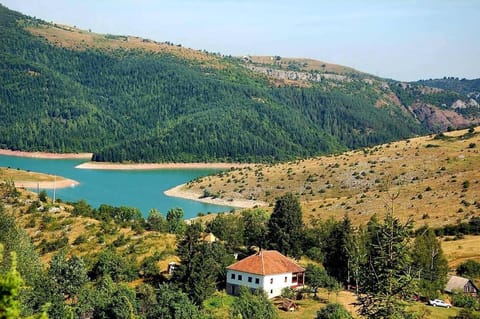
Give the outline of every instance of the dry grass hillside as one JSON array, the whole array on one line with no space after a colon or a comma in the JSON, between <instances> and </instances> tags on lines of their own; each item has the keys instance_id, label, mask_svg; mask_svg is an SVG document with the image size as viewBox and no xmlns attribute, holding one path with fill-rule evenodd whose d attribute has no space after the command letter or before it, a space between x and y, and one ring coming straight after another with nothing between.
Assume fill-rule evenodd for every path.
<instances>
[{"instance_id":1,"label":"dry grass hillside","mask_svg":"<svg viewBox=\"0 0 480 319\"><path fill-rule=\"evenodd\" d=\"M102 49L108 51L118 49L138 49L161 54L170 54L188 60L193 60L206 67L222 68L226 67L225 62L221 62L219 57L216 55L197 50L187 48L167 42L159 42L134 36L112 35L99 34L89 31L83 30L73 27L57 24L37 24L33 26L31 25L25 28L34 35L44 38L50 43L54 45L75 50L84 50L94 48Z\"/></svg>"},{"instance_id":2,"label":"dry grass hillside","mask_svg":"<svg viewBox=\"0 0 480 319\"><path fill-rule=\"evenodd\" d=\"M330 73L344 75L368 75L349 67L341 65L329 63L322 61L312 59L302 58L277 57L271 56L249 56L250 62L261 64L267 66L277 66L282 68L286 68L290 65L298 68L298 70L305 71L317 71L323 73Z\"/></svg>"},{"instance_id":3,"label":"dry grass hillside","mask_svg":"<svg viewBox=\"0 0 480 319\"><path fill-rule=\"evenodd\" d=\"M473 216L480 216L480 135L478 127L474 133L470 133L466 130L451 132L438 136L425 136L348 152L333 156L326 156L273 165L257 165L225 172L188 183L184 188L197 192L205 190L225 199L256 199L273 204L276 198L287 192L291 192L298 195L302 204L305 222L309 223L316 219L341 218L347 213L355 224L365 223L375 214L383 214L389 196L398 193L399 197L394 202L395 213L403 220L414 218L416 228L426 224L434 227L468 220Z\"/></svg>"},{"instance_id":4,"label":"dry grass hillside","mask_svg":"<svg viewBox=\"0 0 480 319\"><path fill-rule=\"evenodd\" d=\"M65 247L73 254L90 258L96 255L107 246L114 247L117 253L128 257L129 261L140 264L144 258L152 255L156 252L160 253L162 258L158 263L159 269L166 270L169 262L178 260L175 254L176 242L175 235L151 231L135 230L130 227L122 227L112 222L106 223L90 218L71 215L72 206L59 202L52 203L50 199L45 202L39 202L36 194L19 188L21 195L11 202L5 200L6 196L2 194L3 202L6 212L14 215L18 225L26 231L40 255L43 261L48 262L55 253ZM2 192L6 189L2 188Z\"/></svg>"},{"instance_id":5,"label":"dry grass hillside","mask_svg":"<svg viewBox=\"0 0 480 319\"><path fill-rule=\"evenodd\" d=\"M46 174L22 170L3 167L0 167L0 181L8 180L19 181L42 182L53 182L56 177ZM57 177L59 181L62 178Z\"/></svg>"}]
</instances>

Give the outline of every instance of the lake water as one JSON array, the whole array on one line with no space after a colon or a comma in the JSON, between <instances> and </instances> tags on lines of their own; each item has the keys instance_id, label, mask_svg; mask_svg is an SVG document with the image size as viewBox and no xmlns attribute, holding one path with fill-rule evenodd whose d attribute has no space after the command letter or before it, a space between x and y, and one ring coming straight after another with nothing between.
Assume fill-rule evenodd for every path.
<instances>
[{"instance_id":1,"label":"lake water","mask_svg":"<svg viewBox=\"0 0 480 319\"><path fill-rule=\"evenodd\" d=\"M74 187L58 189L56 191L56 198L60 198L64 201L76 201L84 199L95 208L102 204L108 204L114 206L126 206L139 208L145 217L150 209L155 208L165 215L169 209L179 207L184 210L185 218L196 217L200 213L231 211L231 207L208 204L179 198L169 197L163 194L164 191L173 187L187 182L197 177L204 176L217 171L213 169L172 169L150 170L106 170L78 169L74 167L86 160L42 159L17 157L0 155L0 167L10 167L56 175L76 180L81 184ZM48 195L53 198L53 190L47 190Z\"/></svg>"}]
</instances>

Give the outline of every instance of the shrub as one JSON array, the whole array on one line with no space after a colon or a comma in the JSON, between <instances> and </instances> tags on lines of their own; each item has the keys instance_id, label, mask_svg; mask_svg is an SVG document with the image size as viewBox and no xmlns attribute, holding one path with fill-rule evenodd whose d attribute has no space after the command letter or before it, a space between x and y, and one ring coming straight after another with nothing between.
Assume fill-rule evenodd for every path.
<instances>
[{"instance_id":1,"label":"shrub","mask_svg":"<svg viewBox=\"0 0 480 319\"><path fill-rule=\"evenodd\" d=\"M327 306L318 311L317 314L316 319L349 319L353 318L351 314L347 311L343 305L336 303L328 303Z\"/></svg>"},{"instance_id":2,"label":"shrub","mask_svg":"<svg viewBox=\"0 0 480 319\"><path fill-rule=\"evenodd\" d=\"M459 293L454 293L452 296L452 301L453 305L459 307L472 309L477 310L479 309L479 304L478 300L474 297L467 295L466 295L461 292Z\"/></svg>"},{"instance_id":3,"label":"shrub","mask_svg":"<svg viewBox=\"0 0 480 319\"><path fill-rule=\"evenodd\" d=\"M56 240L49 242L44 239L41 242L38 247L43 255L44 254L54 251L59 250L64 247L68 245L68 238L66 237L62 237L57 240Z\"/></svg>"},{"instance_id":4,"label":"shrub","mask_svg":"<svg viewBox=\"0 0 480 319\"><path fill-rule=\"evenodd\" d=\"M42 202L46 202L47 200L47 192L45 190L41 190L43 191L40 191L39 196L39 200Z\"/></svg>"},{"instance_id":5,"label":"shrub","mask_svg":"<svg viewBox=\"0 0 480 319\"><path fill-rule=\"evenodd\" d=\"M467 260L458 266L457 270L457 274L461 276L464 276L472 278L476 278L480 277L480 263L473 260Z\"/></svg>"},{"instance_id":6,"label":"shrub","mask_svg":"<svg viewBox=\"0 0 480 319\"><path fill-rule=\"evenodd\" d=\"M477 315L473 313L472 309L463 309L455 316L450 316L449 319L480 319L480 315Z\"/></svg>"},{"instance_id":7,"label":"shrub","mask_svg":"<svg viewBox=\"0 0 480 319\"><path fill-rule=\"evenodd\" d=\"M86 242L87 240L87 239L86 235L82 234L80 235L74 240L73 245L79 245Z\"/></svg>"}]
</instances>

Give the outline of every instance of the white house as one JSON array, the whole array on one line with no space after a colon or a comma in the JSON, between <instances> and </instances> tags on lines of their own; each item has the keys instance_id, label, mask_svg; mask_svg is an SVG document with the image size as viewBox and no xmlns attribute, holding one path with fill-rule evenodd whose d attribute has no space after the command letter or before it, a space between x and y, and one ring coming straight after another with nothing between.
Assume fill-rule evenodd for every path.
<instances>
[{"instance_id":1,"label":"white house","mask_svg":"<svg viewBox=\"0 0 480 319\"><path fill-rule=\"evenodd\" d=\"M256 289L261 288L267 293L269 298L275 297L280 295L283 288L288 287L293 289L304 285L305 269L299 266L294 262L277 251L273 250L264 250L239 261L227 267L226 289L227 293L234 295L238 295L240 286L245 286L251 289Z\"/></svg>"}]
</instances>

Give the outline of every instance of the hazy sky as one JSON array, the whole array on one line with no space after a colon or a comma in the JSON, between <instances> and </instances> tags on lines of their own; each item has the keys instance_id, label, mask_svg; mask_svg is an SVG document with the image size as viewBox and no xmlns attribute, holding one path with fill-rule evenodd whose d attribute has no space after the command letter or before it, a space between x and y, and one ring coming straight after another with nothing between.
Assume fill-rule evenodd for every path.
<instances>
[{"instance_id":1,"label":"hazy sky","mask_svg":"<svg viewBox=\"0 0 480 319\"><path fill-rule=\"evenodd\" d=\"M346 65L370 73L399 80L413 80L451 76L470 78L480 78L480 0L373 0L369 1L351 0L324 1L320 0L204 0L179 0L173 1L149 0L0 0L7 7L44 20L71 25L101 33L134 35L160 41L168 41L192 48L234 55L276 55L294 57L308 57L328 62Z\"/></svg>"}]
</instances>

